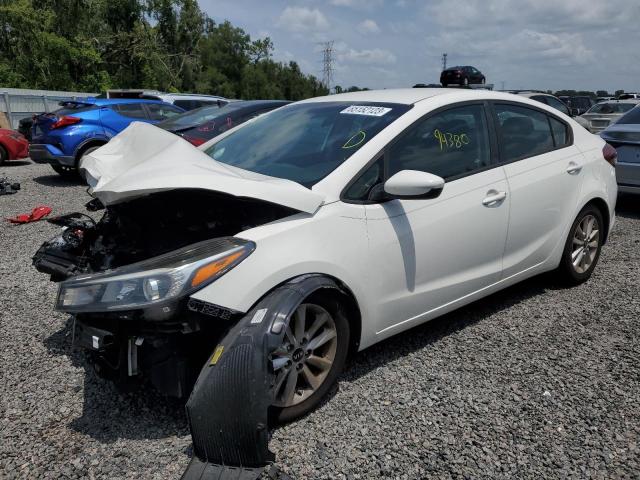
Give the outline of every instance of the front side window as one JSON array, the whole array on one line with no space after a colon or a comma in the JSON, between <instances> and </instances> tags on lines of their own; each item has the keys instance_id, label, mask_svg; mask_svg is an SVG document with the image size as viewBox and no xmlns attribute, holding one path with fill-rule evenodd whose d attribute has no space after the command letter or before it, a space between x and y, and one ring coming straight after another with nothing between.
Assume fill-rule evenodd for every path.
<instances>
[{"instance_id":1,"label":"front side window","mask_svg":"<svg viewBox=\"0 0 640 480\"><path fill-rule=\"evenodd\" d=\"M503 161L509 162L541 154L554 149L554 142L548 116L540 111L525 107L506 104L496 104L494 108L498 118L500 139Z\"/></svg>"},{"instance_id":2,"label":"front side window","mask_svg":"<svg viewBox=\"0 0 640 480\"><path fill-rule=\"evenodd\" d=\"M217 161L261 174L288 179L310 187L328 175L386 127L410 109L410 105L364 102L309 102L289 105L257 118L209 147L205 152Z\"/></svg>"},{"instance_id":3,"label":"front side window","mask_svg":"<svg viewBox=\"0 0 640 480\"><path fill-rule=\"evenodd\" d=\"M446 110L432 115L414 125L391 146L388 153L389 177L402 170L414 170L427 172L449 180L465 175L490 165L490 144L485 113L483 105L467 105Z\"/></svg>"}]
</instances>

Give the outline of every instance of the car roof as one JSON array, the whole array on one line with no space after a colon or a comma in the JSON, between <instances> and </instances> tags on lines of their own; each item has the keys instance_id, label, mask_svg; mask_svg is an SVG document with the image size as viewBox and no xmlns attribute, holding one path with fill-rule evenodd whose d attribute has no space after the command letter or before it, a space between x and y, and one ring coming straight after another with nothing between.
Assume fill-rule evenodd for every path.
<instances>
[{"instance_id":1,"label":"car roof","mask_svg":"<svg viewBox=\"0 0 640 480\"><path fill-rule=\"evenodd\" d=\"M515 95L509 93L480 89L450 88L405 88L399 89L371 90L345 93L313 98L301 101L297 103L326 102L358 102L391 103L410 105L427 100L442 96L450 96L452 101L464 101L478 99L512 100L520 101L527 97Z\"/></svg>"}]
</instances>

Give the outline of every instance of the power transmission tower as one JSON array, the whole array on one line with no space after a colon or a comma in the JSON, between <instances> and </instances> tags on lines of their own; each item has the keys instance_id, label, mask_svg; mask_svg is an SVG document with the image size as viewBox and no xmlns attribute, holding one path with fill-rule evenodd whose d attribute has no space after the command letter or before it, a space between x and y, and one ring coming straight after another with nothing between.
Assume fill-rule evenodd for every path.
<instances>
[{"instance_id":1,"label":"power transmission tower","mask_svg":"<svg viewBox=\"0 0 640 480\"><path fill-rule=\"evenodd\" d=\"M328 90L331 94L331 87L333 80L334 65L333 48L334 41L328 41L321 44L323 47L323 83Z\"/></svg>"},{"instance_id":2,"label":"power transmission tower","mask_svg":"<svg viewBox=\"0 0 640 480\"><path fill-rule=\"evenodd\" d=\"M442 56L442 70L446 70L447 66L447 58L448 54L447 53L443 53Z\"/></svg>"}]
</instances>

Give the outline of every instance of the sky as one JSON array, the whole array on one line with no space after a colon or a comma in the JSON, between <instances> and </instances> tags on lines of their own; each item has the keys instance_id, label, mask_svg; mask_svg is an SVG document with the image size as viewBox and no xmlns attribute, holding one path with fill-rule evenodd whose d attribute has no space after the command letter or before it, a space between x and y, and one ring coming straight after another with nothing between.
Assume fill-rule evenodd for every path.
<instances>
[{"instance_id":1,"label":"sky","mask_svg":"<svg viewBox=\"0 0 640 480\"><path fill-rule=\"evenodd\" d=\"M322 42L334 41L334 85L379 88L407 87L419 83L438 83L442 64L442 53L448 53L448 66L472 65L481 70L496 89L585 90L640 91L640 1L632 0L199 0L201 8L217 22L227 20L242 28L254 38L270 37L274 44L274 59L281 61L296 60L305 73L322 76Z\"/></svg>"}]
</instances>

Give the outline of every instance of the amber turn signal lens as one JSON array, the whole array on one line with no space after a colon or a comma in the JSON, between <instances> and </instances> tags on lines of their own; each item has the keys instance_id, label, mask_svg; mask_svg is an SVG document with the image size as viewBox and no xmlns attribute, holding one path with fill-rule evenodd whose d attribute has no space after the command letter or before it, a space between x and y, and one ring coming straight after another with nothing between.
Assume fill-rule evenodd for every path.
<instances>
[{"instance_id":1,"label":"amber turn signal lens","mask_svg":"<svg viewBox=\"0 0 640 480\"><path fill-rule=\"evenodd\" d=\"M243 251L239 251L221 259L203 266L197 270L191 282L191 286L195 287L215 276L230 265L244 253Z\"/></svg>"}]
</instances>

